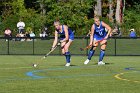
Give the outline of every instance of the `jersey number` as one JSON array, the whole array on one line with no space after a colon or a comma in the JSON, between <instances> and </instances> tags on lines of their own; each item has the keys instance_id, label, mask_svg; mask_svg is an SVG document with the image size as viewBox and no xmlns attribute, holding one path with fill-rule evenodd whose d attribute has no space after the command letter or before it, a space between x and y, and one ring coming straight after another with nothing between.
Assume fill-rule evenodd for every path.
<instances>
[{"instance_id":1,"label":"jersey number","mask_svg":"<svg viewBox=\"0 0 140 93\"><path fill-rule=\"evenodd\" d=\"M102 31L101 31L99 31L99 35L101 35L102 37L103 33Z\"/></svg>"}]
</instances>

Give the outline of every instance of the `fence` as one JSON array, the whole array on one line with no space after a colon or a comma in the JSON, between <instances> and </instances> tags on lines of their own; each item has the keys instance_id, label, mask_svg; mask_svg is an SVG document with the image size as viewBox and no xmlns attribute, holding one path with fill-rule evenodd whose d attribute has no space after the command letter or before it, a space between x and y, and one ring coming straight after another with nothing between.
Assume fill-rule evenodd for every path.
<instances>
[{"instance_id":1,"label":"fence","mask_svg":"<svg viewBox=\"0 0 140 93\"><path fill-rule=\"evenodd\" d=\"M19 39L15 37L6 39L7 38L1 37L0 38L0 55L43 55L47 53L50 49L52 45L54 37L50 37L48 38L43 40L40 38L38 37L34 38L33 37L31 41L24 41L24 37L23 39L22 37L23 41L15 41ZM116 56L121 55L129 56L132 55L136 56L140 56L140 37L133 39L126 37L122 37L120 38L109 38L108 41L108 45L106 51L106 55ZM89 38L82 39L84 38L82 37L75 37L75 39L70 48L71 54L76 55L86 55L88 54L88 50L86 51L80 51L80 48L83 48L87 46L89 42ZM53 55L61 55L61 50L59 46L52 54ZM98 46L98 48L95 53L95 55L99 55L100 48Z\"/></svg>"}]
</instances>

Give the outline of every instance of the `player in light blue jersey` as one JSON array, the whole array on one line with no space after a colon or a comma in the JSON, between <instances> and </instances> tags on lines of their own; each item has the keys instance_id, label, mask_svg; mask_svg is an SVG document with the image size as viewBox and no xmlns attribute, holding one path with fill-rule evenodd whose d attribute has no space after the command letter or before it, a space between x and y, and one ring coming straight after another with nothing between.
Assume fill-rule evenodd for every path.
<instances>
[{"instance_id":1,"label":"player in light blue jersey","mask_svg":"<svg viewBox=\"0 0 140 93\"><path fill-rule=\"evenodd\" d=\"M99 43L100 43L101 48L100 53L98 64L98 65L102 65L106 64L102 61L104 57L105 53L105 51L107 43L107 39L109 36L111 32L111 27L102 21L100 21L99 17L96 16L94 19L94 22L96 22L92 25L91 30L90 41L89 46L92 46L89 52L87 60L83 63L86 64L88 64L94 54L95 51ZM105 30L106 28L107 30L108 31Z\"/></svg>"},{"instance_id":2,"label":"player in light blue jersey","mask_svg":"<svg viewBox=\"0 0 140 93\"><path fill-rule=\"evenodd\" d=\"M72 30L67 27L69 26L65 25L61 25L59 21L55 21L54 23L55 29L55 38L52 46L52 50L57 44L58 40L58 36L60 35L60 38L59 36L61 44L62 54L65 55L66 59L66 65L64 66L70 66L70 59L71 55L69 51L69 48L72 43L74 39L74 34Z\"/></svg>"}]
</instances>

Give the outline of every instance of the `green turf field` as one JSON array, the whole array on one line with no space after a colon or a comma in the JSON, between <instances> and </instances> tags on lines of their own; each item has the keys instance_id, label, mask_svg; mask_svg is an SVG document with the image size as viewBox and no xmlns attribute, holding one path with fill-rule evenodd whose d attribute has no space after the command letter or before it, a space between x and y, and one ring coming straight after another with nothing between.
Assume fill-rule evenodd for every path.
<instances>
[{"instance_id":1,"label":"green turf field","mask_svg":"<svg viewBox=\"0 0 140 93\"><path fill-rule=\"evenodd\" d=\"M50 56L44 60L40 61L41 56L0 56L0 93L139 93L140 89L140 57L138 56L123 56L125 57L119 56L106 56L104 60L107 64L103 66L97 66L98 56L95 56L92 60L88 65L84 65L83 62L85 61L86 57L82 56L73 56L72 59L71 67L64 67L65 63L64 57L62 56ZM40 62L37 68L32 67L32 63Z\"/></svg>"}]
</instances>

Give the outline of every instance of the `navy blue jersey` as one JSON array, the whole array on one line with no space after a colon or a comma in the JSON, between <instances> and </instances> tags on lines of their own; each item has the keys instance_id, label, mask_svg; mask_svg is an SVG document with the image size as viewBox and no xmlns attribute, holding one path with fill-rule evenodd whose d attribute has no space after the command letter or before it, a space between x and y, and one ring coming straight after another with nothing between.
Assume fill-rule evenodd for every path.
<instances>
[{"instance_id":1,"label":"navy blue jersey","mask_svg":"<svg viewBox=\"0 0 140 93\"><path fill-rule=\"evenodd\" d=\"M60 32L59 30L55 30L59 33L57 34L60 34L60 40L63 40L65 37L64 25L62 25L62 32ZM74 40L74 34L72 30L68 28L68 31L69 39Z\"/></svg>"},{"instance_id":2,"label":"navy blue jersey","mask_svg":"<svg viewBox=\"0 0 140 93\"><path fill-rule=\"evenodd\" d=\"M102 26L102 21L101 21L99 26L98 27L95 23L94 26L94 39L96 40L100 40L104 38L107 34L106 29L105 31L105 27Z\"/></svg>"}]
</instances>

